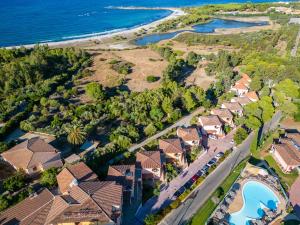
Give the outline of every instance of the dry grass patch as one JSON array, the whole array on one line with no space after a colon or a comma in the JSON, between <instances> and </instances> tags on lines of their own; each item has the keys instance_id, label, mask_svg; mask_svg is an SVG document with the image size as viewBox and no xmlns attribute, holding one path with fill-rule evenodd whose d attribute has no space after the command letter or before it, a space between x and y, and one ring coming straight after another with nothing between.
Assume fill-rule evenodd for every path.
<instances>
[{"instance_id":1,"label":"dry grass patch","mask_svg":"<svg viewBox=\"0 0 300 225\"><path fill-rule=\"evenodd\" d=\"M116 51L99 51L97 55L94 58L94 62L92 67L90 69L95 72L92 76L82 79L82 83L86 83L94 81L101 83L105 87L114 87L119 86L125 78L125 83L131 91L143 91L146 89L154 89L159 87L161 82L160 80L156 82L150 83L147 80L147 76L151 75L162 78L162 73L168 64L168 62L160 57L159 54L148 48L146 49L136 49ZM118 73L111 68L111 64L108 63L113 60L119 60L126 61L133 64L132 72L127 75L123 75Z\"/></svg>"}]
</instances>

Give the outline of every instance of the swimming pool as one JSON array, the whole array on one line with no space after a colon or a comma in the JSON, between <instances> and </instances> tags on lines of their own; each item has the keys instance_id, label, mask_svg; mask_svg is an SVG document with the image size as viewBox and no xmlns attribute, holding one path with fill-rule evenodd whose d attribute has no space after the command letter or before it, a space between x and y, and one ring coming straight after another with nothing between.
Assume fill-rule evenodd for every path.
<instances>
[{"instance_id":1,"label":"swimming pool","mask_svg":"<svg viewBox=\"0 0 300 225\"><path fill-rule=\"evenodd\" d=\"M265 185L259 182L253 181L249 181L244 184L242 191L243 198L244 204L241 210L237 212L231 214L229 220L230 225L250 225L249 220L255 219L259 219L263 217L264 213L263 209L266 208L273 210L276 210L279 200L275 193L269 188Z\"/></svg>"}]
</instances>

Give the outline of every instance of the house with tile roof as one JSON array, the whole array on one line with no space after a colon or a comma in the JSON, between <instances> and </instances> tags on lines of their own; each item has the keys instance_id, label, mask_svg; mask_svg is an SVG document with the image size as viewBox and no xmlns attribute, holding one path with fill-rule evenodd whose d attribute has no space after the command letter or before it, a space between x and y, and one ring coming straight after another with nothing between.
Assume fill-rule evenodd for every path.
<instances>
[{"instance_id":1,"label":"house with tile roof","mask_svg":"<svg viewBox=\"0 0 300 225\"><path fill-rule=\"evenodd\" d=\"M155 180L159 180L163 181L164 179L164 168L165 160L163 156L161 155L160 151L141 151L136 153L136 167L142 170L142 178L146 180L150 180L154 181Z\"/></svg>"},{"instance_id":2,"label":"house with tile roof","mask_svg":"<svg viewBox=\"0 0 300 225\"><path fill-rule=\"evenodd\" d=\"M134 197L135 187L137 183L138 182L142 183L142 177L136 172L136 168L135 165L112 165L108 167L108 172L106 180L109 181L114 181L118 184L123 186L124 198L126 201L130 202L132 197ZM139 176L141 177L136 177Z\"/></svg>"},{"instance_id":3,"label":"house with tile roof","mask_svg":"<svg viewBox=\"0 0 300 225\"><path fill-rule=\"evenodd\" d=\"M123 195L123 187L114 182L106 181L89 181L87 182L83 182L73 186L69 191L68 194L55 196L51 207L48 213L45 224L55 224L59 225L70 224L87 224L91 225L98 224L110 224L117 225L121 224L122 217Z\"/></svg>"},{"instance_id":4,"label":"house with tile roof","mask_svg":"<svg viewBox=\"0 0 300 225\"><path fill-rule=\"evenodd\" d=\"M57 181L60 192L63 194L67 193L72 186L85 181L97 181L98 179L97 175L83 162L79 162L79 163L72 165L69 166L63 169L57 176Z\"/></svg>"},{"instance_id":5,"label":"house with tile roof","mask_svg":"<svg viewBox=\"0 0 300 225\"><path fill-rule=\"evenodd\" d=\"M53 195L49 190L45 189L34 195L27 198L21 202L5 211L0 214L0 224L7 225L72 225L81 224L92 225L99 224L120 225L122 217L122 207L123 203L122 186L118 185L114 182L104 182L97 181L93 182L83 182L72 187L66 195Z\"/></svg>"},{"instance_id":6,"label":"house with tile roof","mask_svg":"<svg viewBox=\"0 0 300 225\"><path fill-rule=\"evenodd\" d=\"M5 225L41 225L46 224L46 219L49 211L52 205L54 199L54 195L47 189L44 189L27 198L15 205L0 213L0 224Z\"/></svg>"},{"instance_id":7,"label":"house with tile roof","mask_svg":"<svg viewBox=\"0 0 300 225\"><path fill-rule=\"evenodd\" d=\"M274 158L284 172L290 172L295 169L300 167L300 137L300 133L295 133L297 134L289 134L285 137L284 138L280 138L279 143L275 144L273 144L271 148L271 152Z\"/></svg>"},{"instance_id":8,"label":"house with tile roof","mask_svg":"<svg viewBox=\"0 0 300 225\"><path fill-rule=\"evenodd\" d=\"M248 94L249 89L242 81L241 83L237 83L233 86L230 89L230 91L234 92L237 96L244 96L247 92Z\"/></svg>"},{"instance_id":9,"label":"house with tile roof","mask_svg":"<svg viewBox=\"0 0 300 225\"><path fill-rule=\"evenodd\" d=\"M197 127L179 127L176 132L178 137L183 141L185 145L194 146L200 146L202 142L202 138L201 137L200 132Z\"/></svg>"},{"instance_id":10,"label":"house with tile roof","mask_svg":"<svg viewBox=\"0 0 300 225\"><path fill-rule=\"evenodd\" d=\"M255 102L259 100L259 98L256 92L255 91L251 91L247 93L246 92L245 97L246 97L250 99L250 101Z\"/></svg>"},{"instance_id":11,"label":"house with tile roof","mask_svg":"<svg viewBox=\"0 0 300 225\"><path fill-rule=\"evenodd\" d=\"M159 142L159 148L161 152L165 155L166 162L169 163L169 162L174 163L181 167L183 167L187 166L186 163L186 153L184 148L179 138L170 138L168 139L160 139Z\"/></svg>"},{"instance_id":12,"label":"house with tile roof","mask_svg":"<svg viewBox=\"0 0 300 225\"><path fill-rule=\"evenodd\" d=\"M42 139L38 137L34 137L21 143L6 151L1 154L2 159L6 161L10 164L17 170L21 169L24 170L27 174L32 175L43 171L52 167L62 167L63 163L61 159L60 152L51 145L46 142Z\"/></svg>"},{"instance_id":13,"label":"house with tile roof","mask_svg":"<svg viewBox=\"0 0 300 225\"><path fill-rule=\"evenodd\" d=\"M211 115L213 115L218 116L223 123L229 125L230 127L234 127L235 126L234 124L234 120L233 122L234 117L232 113L231 113L229 109L221 109L215 108L217 109L212 109L211 111Z\"/></svg>"},{"instance_id":14,"label":"house with tile roof","mask_svg":"<svg viewBox=\"0 0 300 225\"><path fill-rule=\"evenodd\" d=\"M221 107L222 109L226 109L231 110L229 111L235 115L239 116L239 117L243 116L243 109L241 105L239 104L241 103L235 102L226 102L222 103Z\"/></svg>"},{"instance_id":15,"label":"house with tile roof","mask_svg":"<svg viewBox=\"0 0 300 225\"><path fill-rule=\"evenodd\" d=\"M201 133L209 136L213 136L217 138L222 137L224 137L225 134L223 130L223 123L218 116L214 115L211 115L207 116L202 116L198 117L198 121L200 126L201 126Z\"/></svg>"},{"instance_id":16,"label":"house with tile roof","mask_svg":"<svg viewBox=\"0 0 300 225\"><path fill-rule=\"evenodd\" d=\"M236 102L240 104L242 106L244 106L252 102L248 97L244 96L242 97L234 97L229 101L232 102Z\"/></svg>"},{"instance_id":17,"label":"house with tile roof","mask_svg":"<svg viewBox=\"0 0 300 225\"><path fill-rule=\"evenodd\" d=\"M300 196L299 192L300 188L300 176L298 176L298 177L292 185L290 189L289 190L289 194L288 192L290 202L292 205L294 209L294 211L299 220L300 220Z\"/></svg>"}]
</instances>

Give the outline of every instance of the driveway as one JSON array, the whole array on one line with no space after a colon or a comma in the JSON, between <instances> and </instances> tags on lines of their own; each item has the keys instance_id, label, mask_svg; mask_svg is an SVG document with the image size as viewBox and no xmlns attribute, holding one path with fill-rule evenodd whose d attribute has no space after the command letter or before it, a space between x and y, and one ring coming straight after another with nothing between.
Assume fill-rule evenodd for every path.
<instances>
[{"instance_id":1,"label":"driveway","mask_svg":"<svg viewBox=\"0 0 300 225\"><path fill-rule=\"evenodd\" d=\"M203 151L195 161L189 165L186 169L181 172L181 174L171 181L166 187L161 190L159 197L154 197L148 200L139 210L136 214L137 221L136 225L141 223L139 221L143 220L146 216L148 214L154 213L171 203L171 199L176 191L195 175L195 173L202 169L202 167L210 161L214 156L220 152L224 152L229 149L233 147L233 143L230 143L235 132L235 128L227 136L222 139L214 140L208 138L208 151Z\"/></svg>"}]
</instances>

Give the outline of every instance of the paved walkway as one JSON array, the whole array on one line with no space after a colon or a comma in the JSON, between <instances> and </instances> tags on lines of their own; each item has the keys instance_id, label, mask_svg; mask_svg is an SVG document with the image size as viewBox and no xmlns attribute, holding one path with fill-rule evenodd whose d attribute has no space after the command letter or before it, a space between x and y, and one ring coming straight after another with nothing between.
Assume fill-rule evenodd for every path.
<instances>
[{"instance_id":1,"label":"paved walkway","mask_svg":"<svg viewBox=\"0 0 300 225\"><path fill-rule=\"evenodd\" d=\"M148 200L139 210L136 214L138 220L136 224L138 224L141 219L145 218L147 214L156 212L160 209L171 203L171 199L175 192L187 182L197 172L206 164L217 154L220 152L224 152L229 149L233 147L233 143L230 143L232 139L236 129L233 129L227 136L222 139L214 140L208 139L208 151L204 151L197 159L184 170L182 172L179 176L174 179L163 189L158 197L154 197Z\"/></svg>"}]
</instances>

